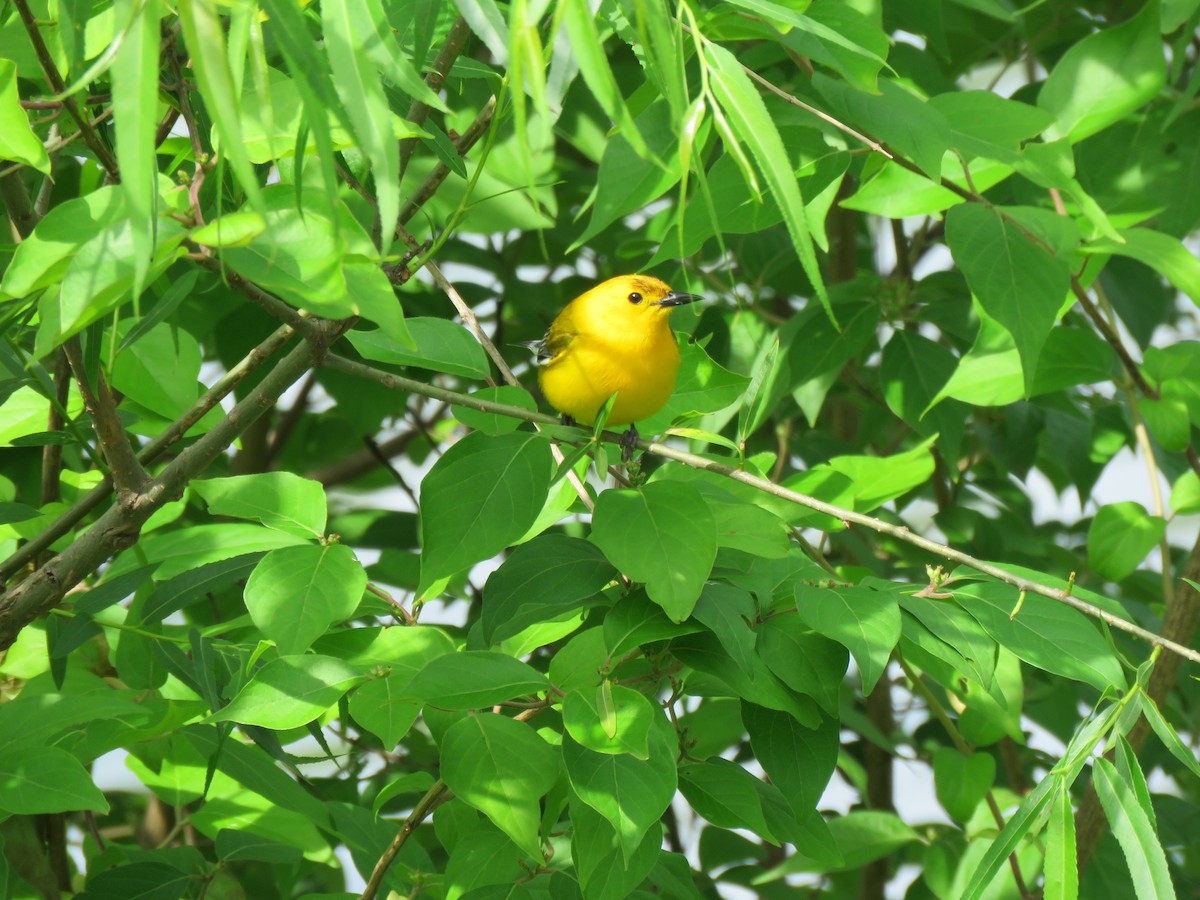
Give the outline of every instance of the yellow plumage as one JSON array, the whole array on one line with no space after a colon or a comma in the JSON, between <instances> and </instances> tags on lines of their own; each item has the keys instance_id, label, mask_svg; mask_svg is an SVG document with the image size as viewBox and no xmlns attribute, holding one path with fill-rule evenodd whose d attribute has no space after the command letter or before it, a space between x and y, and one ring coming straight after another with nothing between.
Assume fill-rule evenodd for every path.
<instances>
[{"instance_id":1,"label":"yellow plumage","mask_svg":"<svg viewBox=\"0 0 1200 900\"><path fill-rule=\"evenodd\" d=\"M630 425L661 410L673 391L681 358L668 318L675 307L701 299L693 294L675 292L660 279L641 275L626 275L607 280L572 301L554 320L543 340L531 344L538 353L540 386L548 402L561 413L587 425L592 425L600 408L614 392L617 396L607 422L609 426Z\"/></svg>"}]
</instances>

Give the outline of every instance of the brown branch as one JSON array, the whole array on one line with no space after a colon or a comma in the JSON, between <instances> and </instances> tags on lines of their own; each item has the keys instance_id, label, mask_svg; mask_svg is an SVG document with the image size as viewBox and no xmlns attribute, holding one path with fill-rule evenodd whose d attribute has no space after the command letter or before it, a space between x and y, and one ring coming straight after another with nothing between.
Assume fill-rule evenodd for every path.
<instances>
[{"instance_id":1,"label":"brown branch","mask_svg":"<svg viewBox=\"0 0 1200 900\"><path fill-rule=\"evenodd\" d=\"M138 459L141 464L149 464L158 458L184 435L240 383L272 357L295 332L289 327L281 326L224 375L186 412L139 452ZM6 581L36 558L107 499L112 491L112 482L108 477L85 495L51 524L0 564L0 581Z\"/></svg>"},{"instance_id":2,"label":"brown branch","mask_svg":"<svg viewBox=\"0 0 1200 900\"><path fill-rule=\"evenodd\" d=\"M70 377L70 364L64 351L60 348L55 357L55 367L53 375L56 402L50 404L46 431L55 432L62 430L65 423L64 413L69 399ZM44 505L61 500L62 444L52 442L44 445L41 476L40 504Z\"/></svg>"},{"instance_id":3,"label":"brown branch","mask_svg":"<svg viewBox=\"0 0 1200 900\"><path fill-rule=\"evenodd\" d=\"M378 860L359 900L374 900L378 893L388 869L413 832L438 805L449 800L453 796L443 781L439 779L427 792L410 814L391 843Z\"/></svg>"},{"instance_id":4,"label":"brown branch","mask_svg":"<svg viewBox=\"0 0 1200 900\"><path fill-rule=\"evenodd\" d=\"M435 193L451 171L450 167L440 161L413 193L401 206L398 221L399 226L406 224ZM461 155L465 155L483 135L487 131L495 112L496 99L493 95L487 102L476 117L455 143L456 148Z\"/></svg>"},{"instance_id":5,"label":"brown branch","mask_svg":"<svg viewBox=\"0 0 1200 900\"><path fill-rule=\"evenodd\" d=\"M794 504L888 536L992 577L1021 591L1048 597L1156 646L1160 646L1190 661L1200 664L1200 653L1167 636L1155 634L1063 590L1016 575L997 565L911 532L907 527L894 525L877 518L839 507L789 489L740 469L667 445L640 439L636 446L647 452L701 470L714 472ZM484 412L507 416L538 424L559 425L559 421L549 415L456 392L382 371L329 353L324 364L332 368L375 381L393 390L415 393ZM606 442L619 443L622 435L606 432L602 436ZM580 443L592 440L590 434L580 429Z\"/></svg>"},{"instance_id":6,"label":"brown branch","mask_svg":"<svg viewBox=\"0 0 1200 900\"><path fill-rule=\"evenodd\" d=\"M30 235L37 223L37 219L32 200L24 182L22 181L18 166L0 175L0 199L3 203L15 235L22 240Z\"/></svg>"},{"instance_id":7,"label":"brown branch","mask_svg":"<svg viewBox=\"0 0 1200 900\"><path fill-rule=\"evenodd\" d=\"M440 90L454 62L462 52L471 33L464 19L459 15L452 24L431 70L425 77L425 83L435 94ZM420 127L427 118L430 107L422 101L414 100L409 109L406 116L407 121ZM400 176L402 179L417 144L417 138L406 138L400 142Z\"/></svg>"},{"instance_id":8,"label":"brown branch","mask_svg":"<svg viewBox=\"0 0 1200 900\"><path fill-rule=\"evenodd\" d=\"M317 320L303 315L296 309L262 289L236 272L222 265L216 258L209 256L192 256L193 261L203 268L221 277L226 284L237 290L269 314L299 332L307 336L312 336L317 326Z\"/></svg>"},{"instance_id":9,"label":"brown branch","mask_svg":"<svg viewBox=\"0 0 1200 900\"><path fill-rule=\"evenodd\" d=\"M66 85L41 34L35 17L27 0L13 0L31 41L44 74L53 91L57 94L62 94L66 90ZM76 122L85 141L113 182L119 180L119 170L117 162L112 152L102 141L92 125L79 109L74 97L63 97L62 102L67 111Z\"/></svg>"},{"instance_id":10,"label":"brown branch","mask_svg":"<svg viewBox=\"0 0 1200 900\"><path fill-rule=\"evenodd\" d=\"M313 337L294 349L223 419L172 462L129 504L116 503L83 535L0 598L0 650L7 649L26 625L53 609L66 593L115 553L136 543L142 526L151 515L165 504L179 497L187 483L219 456L286 390L325 355L330 344L349 327L349 319L337 322L321 321Z\"/></svg>"},{"instance_id":11,"label":"brown branch","mask_svg":"<svg viewBox=\"0 0 1200 900\"><path fill-rule=\"evenodd\" d=\"M86 408L92 418L93 426L98 436L101 450L109 467L119 504L132 504L151 479L138 461L116 408L116 403L101 369L97 371L97 385L94 391L89 380L78 336L68 339L62 347L72 369Z\"/></svg>"}]
</instances>

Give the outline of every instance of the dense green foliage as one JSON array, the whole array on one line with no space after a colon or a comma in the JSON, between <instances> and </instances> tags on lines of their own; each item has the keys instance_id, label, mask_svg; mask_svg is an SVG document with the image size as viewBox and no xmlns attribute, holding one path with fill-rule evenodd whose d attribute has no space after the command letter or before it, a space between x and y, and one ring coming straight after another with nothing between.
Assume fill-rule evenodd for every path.
<instances>
[{"instance_id":1,"label":"dense green foliage","mask_svg":"<svg viewBox=\"0 0 1200 900\"><path fill-rule=\"evenodd\" d=\"M316 0L304 7L281 0L10 0L0 5L0 323L0 844L0 898L476 897L795 896L947 898L1193 896L1200 887L1200 776L1195 651L1200 549L1189 549L1200 507L1200 343L1195 342L1200 265L1186 243L1200 224L1199 0L1017 4L1004 0ZM534 374L513 343L538 338L563 303L600 278L642 270L709 300L674 313L684 359L676 395L640 432L665 438L623 468L615 445L538 413Z\"/></svg>"}]
</instances>

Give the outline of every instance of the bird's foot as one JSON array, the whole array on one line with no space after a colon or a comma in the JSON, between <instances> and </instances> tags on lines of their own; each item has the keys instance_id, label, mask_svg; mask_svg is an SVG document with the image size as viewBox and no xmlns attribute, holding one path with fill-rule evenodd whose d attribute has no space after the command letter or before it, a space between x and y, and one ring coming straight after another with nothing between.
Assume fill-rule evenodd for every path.
<instances>
[{"instance_id":1,"label":"bird's foot","mask_svg":"<svg viewBox=\"0 0 1200 900\"><path fill-rule=\"evenodd\" d=\"M566 414L562 414L560 421L563 426L572 427L578 427L578 424L572 416Z\"/></svg>"},{"instance_id":2,"label":"bird's foot","mask_svg":"<svg viewBox=\"0 0 1200 900\"><path fill-rule=\"evenodd\" d=\"M628 429L621 437L620 442L622 449L621 459L623 463L629 463L637 446L640 436L635 426L631 423Z\"/></svg>"}]
</instances>

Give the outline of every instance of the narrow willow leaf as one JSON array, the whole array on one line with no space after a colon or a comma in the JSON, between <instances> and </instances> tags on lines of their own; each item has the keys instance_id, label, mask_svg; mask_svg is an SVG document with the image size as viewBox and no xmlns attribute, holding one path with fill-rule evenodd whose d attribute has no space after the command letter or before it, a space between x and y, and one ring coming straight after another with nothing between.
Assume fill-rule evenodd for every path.
<instances>
[{"instance_id":1,"label":"narrow willow leaf","mask_svg":"<svg viewBox=\"0 0 1200 900\"><path fill-rule=\"evenodd\" d=\"M1171 900L1176 896L1165 857L1152 820L1141 805L1134 787L1122 779L1114 766L1106 759L1098 758L1093 765L1093 779L1096 790L1114 834L1125 854L1137 897L1141 900Z\"/></svg>"},{"instance_id":2,"label":"narrow willow leaf","mask_svg":"<svg viewBox=\"0 0 1200 900\"><path fill-rule=\"evenodd\" d=\"M805 214L804 205L788 155L774 121L757 91L733 54L718 44L706 44L706 51L711 87L724 112L735 126L738 140L748 145L781 210L795 249L805 272L830 318L836 321L816 256L815 247Z\"/></svg>"},{"instance_id":3,"label":"narrow willow leaf","mask_svg":"<svg viewBox=\"0 0 1200 900\"><path fill-rule=\"evenodd\" d=\"M1047 900L1075 900L1078 896L1078 874L1074 817L1069 791L1064 784L1055 796L1047 830L1045 858L1043 867L1044 883L1044 895Z\"/></svg>"},{"instance_id":4,"label":"narrow willow leaf","mask_svg":"<svg viewBox=\"0 0 1200 900\"><path fill-rule=\"evenodd\" d=\"M221 154L228 159L243 188L257 206L263 204L256 176L243 144L239 120L239 100L226 52L224 33L214 0L181 0L178 7L180 21L200 86L208 102L207 106L219 135Z\"/></svg>"}]
</instances>

